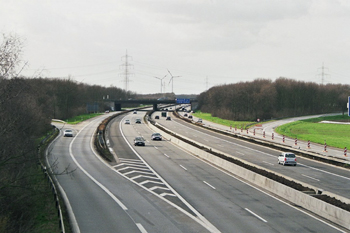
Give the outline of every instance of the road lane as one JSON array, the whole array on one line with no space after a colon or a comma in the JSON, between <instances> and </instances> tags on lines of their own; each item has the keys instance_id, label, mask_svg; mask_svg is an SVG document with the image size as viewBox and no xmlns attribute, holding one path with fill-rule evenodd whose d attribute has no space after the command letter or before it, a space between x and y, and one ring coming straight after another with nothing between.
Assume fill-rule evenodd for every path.
<instances>
[{"instance_id":1,"label":"road lane","mask_svg":"<svg viewBox=\"0 0 350 233\"><path fill-rule=\"evenodd\" d=\"M305 212L301 212L292 206L275 199L273 196L262 192L242 181L201 161L179 148L166 141L149 141L146 147L137 147L131 146L153 170L169 184L180 195L198 211L205 216L205 218L222 232L314 232L325 230L329 232L337 232L337 230L325 223L312 217ZM143 124L138 124L124 125L120 127L124 131L127 141L132 142L133 137L141 135L148 139L152 132ZM122 146L122 141L113 142L113 148L119 157L125 159L129 156L133 156ZM117 131L119 122L117 120L111 124L111 129L116 132L110 132L114 139L121 139L118 135ZM122 150L118 151L120 145Z\"/></svg>"},{"instance_id":2,"label":"road lane","mask_svg":"<svg viewBox=\"0 0 350 233\"><path fill-rule=\"evenodd\" d=\"M50 146L49 150L48 159L51 164L55 163L56 178L64 190L69 200L77 223L76 232L144 232L164 232L164 228L170 232L207 232L204 228L196 222L189 220L183 222L184 214L180 212L167 203L156 198L148 192L138 186L131 183L122 176L117 173L114 168L108 166L98 158L92 149L91 144L92 136L103 117L92 119L89 123L84 123L75 127L77 133L74 138L64 138L60 135L58 139ZM63 173L65 169L72 172L69 174ZM118 199L123 205L119 205Z\"/></svg>"},{"instance_id":3,"label":"road lane","mask_svg":"<svg viewBox=\"0 0 350 233\"><path fill-rule=\"evenodd\" d=\"M190 138L193 140L206 145L212 148L245 160L265 168L292 178L309 184L319 188L321 190L328 191L347 198L350 199L350 173L348 169L344 169L330 165L307 159L301 157L297 157L298 163L296 167L277 165L277 157L280 151L268 148L248 142L240 140L213 132L187 123L173 117L173 121L169 122L162 119L156 121L173 131ZM307 178L301 174L316 178L316 180Z\"/></svg>"}]
</instances>

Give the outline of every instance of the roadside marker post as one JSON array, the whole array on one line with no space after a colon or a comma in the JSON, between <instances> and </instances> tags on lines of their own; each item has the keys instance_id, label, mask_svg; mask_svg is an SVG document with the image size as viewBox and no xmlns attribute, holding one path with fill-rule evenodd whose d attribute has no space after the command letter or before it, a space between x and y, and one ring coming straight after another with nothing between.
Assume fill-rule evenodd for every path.
<instances>
[{"instance_id":1,"label":"roadside marker post","mask_svg":"<svg viewBox=\"0 0 350 233\"><path fill-rule=\"evenodd\" d=\"M274 133L272 133L272 140L274 140Z\"/></svg>"},{"instance_id":2,"label":"roadside marker post","mask_svg":"<svg viewBox=\"0 0 350 233\"><path fill-rule=\"evenodd\" d=\"M263 136L265 139L265 131L263 131Z\"/></svg>"},{"instance_id":3,"label":"roadside marker post","mask_svg":"<svg viewBox=\"0 0 350 233\"><path fill-rule=\"evenodd\" d=\"M325 142L324 147L324 151L322 152L327 152L327 144Z\"/></svg>"},{"instance_id":4,"label":"roadside marker post","mask_svg":"<svg viewBox=\"0 0 350 233\"><path fill-rule=\"evenodd\" d=\"M311 148L310 145L310 140L308 140L307 148L310 149Z\"/></svg>"},{"instance_id":5,"label":"roadside marker post","mask_svg":"<svg viewBox=\"0 0 350 233\"><path fill-rule=\"evenodd\" d=\"M344 156L348 157L347 156L347 147L345 147L344 150Z\"/></svg>"},{"instance_id":6,"label":"roadside marker post","mask_svg":"<svg viewBox=\"0 0 350 233\"><path fill-rule=\"evenodd\" d=\"M285 142L285 135L283 135L282 140L284 144Z\"/></svg>"},{"instance_id":7,"label":"roadside marker post","mask_svg":"<svg viewBox=\"0 0 350 233\"><path fill-rule=\"evenodd\" d=\"M297 146L297 138L295 138L295 146Z\"/></svg>"},{"instance_id":8,"label":"roadside marker post","mask_svg":"<svg viewBox=\"0 0 350 233\"><path fill-rule=\"evenodd\" d=\"M254 127L253 134L255 137L255 129Z\"/></svg>"}]
</instances>

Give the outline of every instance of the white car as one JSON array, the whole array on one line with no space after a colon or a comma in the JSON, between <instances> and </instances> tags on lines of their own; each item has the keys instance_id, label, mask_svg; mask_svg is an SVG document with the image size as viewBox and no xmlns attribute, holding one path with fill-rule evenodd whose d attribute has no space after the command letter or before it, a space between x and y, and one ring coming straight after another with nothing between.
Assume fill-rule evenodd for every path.
<instances>
[{"instance_id":1,"label":"white car","mask_svg":"<svg viewBox=\"0 0 350 233\"><path fill-rule=\"evenodd\" d=\"M130 120L128 119L126 119L125 122L125 124L130 124Z\"/></svg>"},{"instance_id":2,"label":"white car","mask_svg":"<svg viewBox=\"0 0 350 233\"><path fill-rule=\"evenodd\" d=\"M68 129L64 131L63 136L66 137L73 137L73 131L69 129Z\"/></svg>"},{"instance_id":3,"label":"white car","mask_svg":"<svg viewBox=\"0 0 350 233\"><path fill-rule=\"evenodd\" d=\"M278 164L287 165L289 164L292 165L296 166L297 164L297 160L295 154L291 152L282 152L278 157Z\"/></svg>"},{"instance_id":4,"label":"white car","mask_svg":"<svg viewBox=\"0 0 350 233\"><path fill-rule=\"evenodd\" d=\"M162 137L160 133L153 133L151 137L152 140L160 140L161 142L162 138Z\"/></svg>"}]
</instances>

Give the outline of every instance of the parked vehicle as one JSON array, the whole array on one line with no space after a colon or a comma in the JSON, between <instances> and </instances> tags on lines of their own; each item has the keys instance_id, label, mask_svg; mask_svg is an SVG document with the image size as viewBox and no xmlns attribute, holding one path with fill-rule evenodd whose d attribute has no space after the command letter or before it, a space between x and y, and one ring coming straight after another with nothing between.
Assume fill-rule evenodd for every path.
<instances>
[{"instance_id":1,"label":"parked vehicle","mask_svg":"<svg viewBox=\"0 0 350 233\"><path fill-rule=\"evenodd\" d=\"M135 137L134 141L134 145L137 146L145 146L145 141L143 137Z\"/></svg>"},{"instance_id":2,"label":"parked vehicle","mask_svg":"<svg viewBox=\"0 0 350 233\"><path fill-rule=\"evenodd\" d=\"M73 131L69 129L68 129L64 131L63 136L66 137L73 137Z\"/></svg>"},{"instance_id":3,"label":"parked vehicle","mask_svg":"<svg viewBox=\"0 0 350 233\"><path fill-rule=\"evenodd\" d=\"M291 152L282 152L278 157L278 164L287 165L289 164L292 165L296 166L297 164L297 160L295 154L294 154Z\"/></svg>"},{"instance_id":4,"label":"parked vehicle","mask_svg":"<svg viewBox=\"0 0 350 233\"><path fill-rule=\"evenodd\" d=\"M151 137L152 140L160 140L161 142L162 138L162 137L160 133L153 133Z\"/></svg>"},{"instance_id":5,"label":"parked vehicle","mask_svg":"<svg viewBox=\"0 0 350 233\"><path fill-rule=\"evenodd\" d=\"M197 122L199 123L203 123L203 121L200 117Z\"/></svg>"}]
</instances>

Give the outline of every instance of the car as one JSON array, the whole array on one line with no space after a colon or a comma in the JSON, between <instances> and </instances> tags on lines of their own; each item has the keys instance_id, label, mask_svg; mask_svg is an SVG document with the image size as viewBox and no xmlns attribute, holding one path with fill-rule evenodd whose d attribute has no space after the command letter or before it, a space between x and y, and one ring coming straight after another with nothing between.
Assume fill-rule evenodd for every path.
<instances>
[{"instance_id":1,"label":"car","mask_svg":"<svg viewBox=\"0 0 350 233\"><path fill-rule=\"evenodd\" d=\"M278 157L278 164L287 165L292 165L296 166L297 164L297 160L295 154L291 152L282 152Z\"/></svg>"},{"instance_id":2,"label":"car","mask_svg":"<svg viewBox=\"0 0 350 233\"><path fill-rule=\"evenodd\" d=\"M137 114L137 111L135 110L134 109L133 114Z\"/></svg>"},{"instance_id":3,"label":"car","mask_svg":"<svg viewBox=\"0 0 350 233\"><path fill-rule=\"evenodd\" d=\"M185 112L184 117L188 117L188 114L186 113Z\"/></svg>"},{"instance_id":4,"label":"car","mask_svg":"<svg viewBox=\"0 0 350 233\"><path fill-rule=\"evenodd\" d=\"M192 115L189 115L188 118L191 119L193 118Z\"/></svg>"},{"instance_id":5,"label":"car","mask_svg":"<svg viewBox=\"0 0 350 233\"><path fill-rule=\"evenodd\" d=\"M128 119L126 119L125 122L125 124L130 124L130 120Z\"/></svg>"},{"instance_id":6,"label":"car","mask_svg":"<svg viewBox=\"0 0 350 233\"><path fill-rule=\"evenodd\" d=\"M137 146L145 146L145 142L144 138L139 136L140 137L135 137L134 141L134 145Z\"/></svg>"},{"instance_id":7,"label":"car","mask_svg":"<svg viewBox=\"0 0 350 233\"><path fill-rule=\"evenodd\" d=\"M141 124L141 119L137 118L135 121L136 124Z\"/></svg>"},{"instance_id":8,"label":"car","mask_svg":"<svg viewBox=\"0 0 350 233\"><path fill-rule=\"evenodd\" d=\"M167 120L171 120L171 117L169 116L165 119Z\"/></svg>"},{"instance_id":9,"label":"car","mask_svg":"<svg viewBox=\"0 0 350 233\"><path fill-rule=\"evenodd\" d=\"M160 133L153 133L151 137L152 140L160 140L161 142L162 138L162 137Z\"/></svg>"},{"instance_id":10,"label":"car","mask_svg":"<svg viewBox=\"0 0 350 233\"><path fill-rule=\"evenodd\" d=\"M66 131L65 129L63 136L66 137L73 137L73 131L69 129L67 129Z\"/></svg>"},{"instance_id":11,"label":"car","mask_svg":"<svg viewBox=\"0 0 350 233\"><path fill-rule=\"evenodd\" d=\"M199 123L203 123L203 121L200 117L197 121Z\"/></svg>"},{"instance_id":12,"label":"car","mask_svg":"<svg viewBox=\"0 0 350 233\"><path fill-rule=\"evenodd\" d=\"M159 119L159 118L158 114L156 117L155 115L155 119Z\"/></svg>"}]
</instances>

